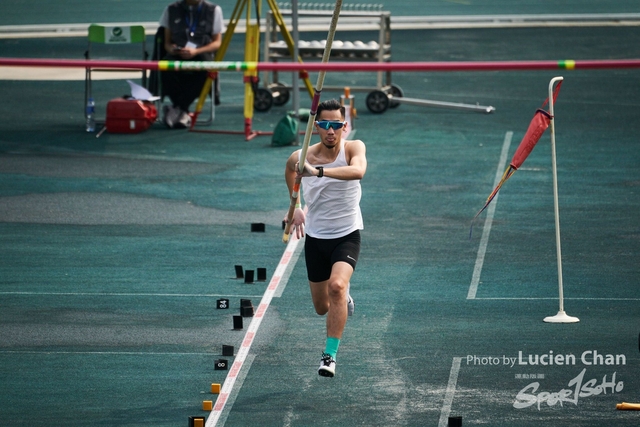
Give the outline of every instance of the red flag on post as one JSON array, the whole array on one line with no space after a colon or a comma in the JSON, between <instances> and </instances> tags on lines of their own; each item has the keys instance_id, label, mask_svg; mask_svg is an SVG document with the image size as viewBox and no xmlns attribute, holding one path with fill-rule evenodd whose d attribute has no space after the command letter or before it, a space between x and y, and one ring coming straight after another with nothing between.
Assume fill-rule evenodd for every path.
<instances>
[{"instance_id":1,"label":"red flag on post","mask_svg":"<svg viewBox=\"0 0 640 427\"><path fill-rule=\"evenodd\" d=\"M543 109L549 101L547 97L541 108L537 109L522 140L517 149L509 165L505 171L500 181L489 196L481 210L474 216L472 223L472 228L475 220L488 206L495 197L502 186L524 162L548 127L552 118L551 114ZM554 105L562 83L562 80L553 91L553 99Z\"/></svg>"}]
</instances>

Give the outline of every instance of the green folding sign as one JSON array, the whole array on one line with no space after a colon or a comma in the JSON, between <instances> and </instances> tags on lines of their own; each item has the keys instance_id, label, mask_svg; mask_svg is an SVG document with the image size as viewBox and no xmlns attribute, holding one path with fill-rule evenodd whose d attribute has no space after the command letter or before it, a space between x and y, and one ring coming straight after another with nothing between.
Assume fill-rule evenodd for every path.
<instances>
[{"instance_id":1,"label":"green folding sign","mask_svg":"<svg viewBox=\"0 0 640 427\"><path fill-rule=\"evenodd\" d=\"M107 26L92 24L89 28L89 40L94 43L115 44L119 44L140 43L145 41L145 34L144 27L139 25L129 26Z\"/></svg>"}]
</instances>

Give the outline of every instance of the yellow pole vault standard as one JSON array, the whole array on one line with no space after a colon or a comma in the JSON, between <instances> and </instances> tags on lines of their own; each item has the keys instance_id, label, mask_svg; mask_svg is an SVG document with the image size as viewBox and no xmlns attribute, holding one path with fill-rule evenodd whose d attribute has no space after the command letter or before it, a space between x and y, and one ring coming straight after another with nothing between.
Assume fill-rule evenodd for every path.
<instances>
[{"instance_id":1,"label":"yellow pole vault standard","mask_svg":"<svg viewBox=\"0 0 640 427\"><path fill-rule=\"evenodd\" d=\"M321 92L323 87L326 71L320 71L318 75L316 86L313 98L304 139L302 146L298 167L299 175L303 172L306 159L306 156L312 134ZM298 202L301 180L301 178L296 178L290 198L290 204L287 216L287 220L284 233L282 239L284 243L288 243L291 231L291 226L296 205ZM333 13L322 59L322 63L328 63L342 3L342 0L336 0L336 4Z\"/></svg>"},{"instance_id":2,"label":"yellow pole vault standard","mask_svg":"<svg viewBox=\"0 0 640 427\"><path fill-rule=\"evenodd\" d=\"M246 11L246 18L247 28L245 50L245 60L251 57L254 62L247 67L243 62L241 68L228 68L223 65L218 65L207 68L207 64L211 64L211 61L202 62L199 69L206 69L210 71L209 76L204 85L194 111L191 127L192 130L211 90L212 80L217 77L217 73L212 71L235 70L241 70L252 71L257 70L257 62L259 58L259 47L260 29L252 35L250 28L252 0L238 0L233 11L219 49L216 53L214 61L222 61L229 47L231 39L242 16ZM294 51L292 38L284 22L275 0L266 0L280 29L283 38L286 42L292 56ZM299 74L303 79L310 96L313 97L313 88L309 80L307 71L299 70ZM258 26L262 11L262 0L255 0ZM248 140L257 134L250 129L244 129ZM251 77L256 79L252 84L257 87L257 72ZM254 97L253 93L249 96L245 87L245 100L249 97ZM247 117L247 106L245 101L245 125ZM302 64L302 59L298 56L298 62ZM245 73L245 80L249 74ZM252 119L253 110L250 114ZM248 46L252 44L252 49Z\"/></svg>"},{"instance_id":3,"label":"yellow pole vault standard","mask_svg":"<svg viewBox=\"0 0 640 427\"><path fill-rule=\"evenodd\" d=\"M245 139L248 140L252 138L252 121L254 110L254 90L258 82L257 66L254 70L246 70L244 73L245 93L244 102L244 123ZM257 24L252 24L247 26L245 49L245 61L252 62L257 62L259 54L259 45L260 29Z\"/></svg>"},{"instance_id":4,"label":"yellow pole vault standard","mask_svg":"<svg viewBox=\"0 0 640 427\"><path fill-rule=\"evenodd\" d=\"M233 11L226 30L222 40L220 48L215 52L214 61L222 61L227 51L239 20L245 7L249 8L248 4L249 0L238 0ZM191 130L194 127L198 117L204 106L206 99L210 92L213 80L216 76L211 72L206 80L195 108L193 118L191 124ZM213 68L208 71L215 69L223 70L224 68Z\"/></svg>"}]
</instances>

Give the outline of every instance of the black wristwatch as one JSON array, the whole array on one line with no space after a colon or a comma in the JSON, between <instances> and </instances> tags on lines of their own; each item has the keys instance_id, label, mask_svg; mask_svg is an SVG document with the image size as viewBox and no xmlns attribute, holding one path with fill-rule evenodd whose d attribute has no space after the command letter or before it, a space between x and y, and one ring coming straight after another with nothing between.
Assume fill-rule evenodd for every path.
<instances>
[{"instance_id":1,"label":"black wristwatch","mask_svg":"<svg viewBox=\"0 0 640 427\"><path fill-rule=\"evenodd\" d=\"M321 166L315 168L318 170L318 174L317 177L320 178L324 176L324 168Z\"/></svg>"}]
</instances>

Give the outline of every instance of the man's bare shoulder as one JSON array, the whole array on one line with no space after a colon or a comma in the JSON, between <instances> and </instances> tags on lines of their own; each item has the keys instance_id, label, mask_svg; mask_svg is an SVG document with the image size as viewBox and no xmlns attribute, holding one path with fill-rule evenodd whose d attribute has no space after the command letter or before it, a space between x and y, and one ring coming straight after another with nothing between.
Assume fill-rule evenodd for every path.
<instances>
[{"instance_id":1,"label":"man's bare shoulder","mask_svg":"<svg viewBox=\"0 0 640 427\"><path fill-rule=\"evenodd\" d=\"M355 150L357 151L366 149L365 143L361 140L346 140L345 139L344 144L345 149L350 151Z\"/></svg>"},{"instance_id":2,"label":"man's bare shoulder","mask_svg":"<svg viewBox=\"0 0 640 427\"><path fill-rule=\"evenodd\" d=\"M358 139L359 140L344 140L346 145L354 143L356 144L360 144L364 145L364 143L363 141Z\"/></svg>"},{"instance_id":3,"label":"man's bare shoulder","mask_svg":"<svg viewBox=\"0 0 640 427\"><path fill-rule=\"evenodd\" d=\"M291 166L292 167L298 162L300 155L301 149L298 149L293 152L290 155L287 160L287 165Z\"/></svg>"},{"instance_id":4,"label":"man's bare shoulder","mask_svg":"<svg viewBox=\"0 0 640 427\"><path fill-rule=\"evenodd\" d=\"M289 157L289 159L294 158L298 159L300 155L301 151L301 149L297 149L291 153Z\"/></svg>"}]
</instances>

